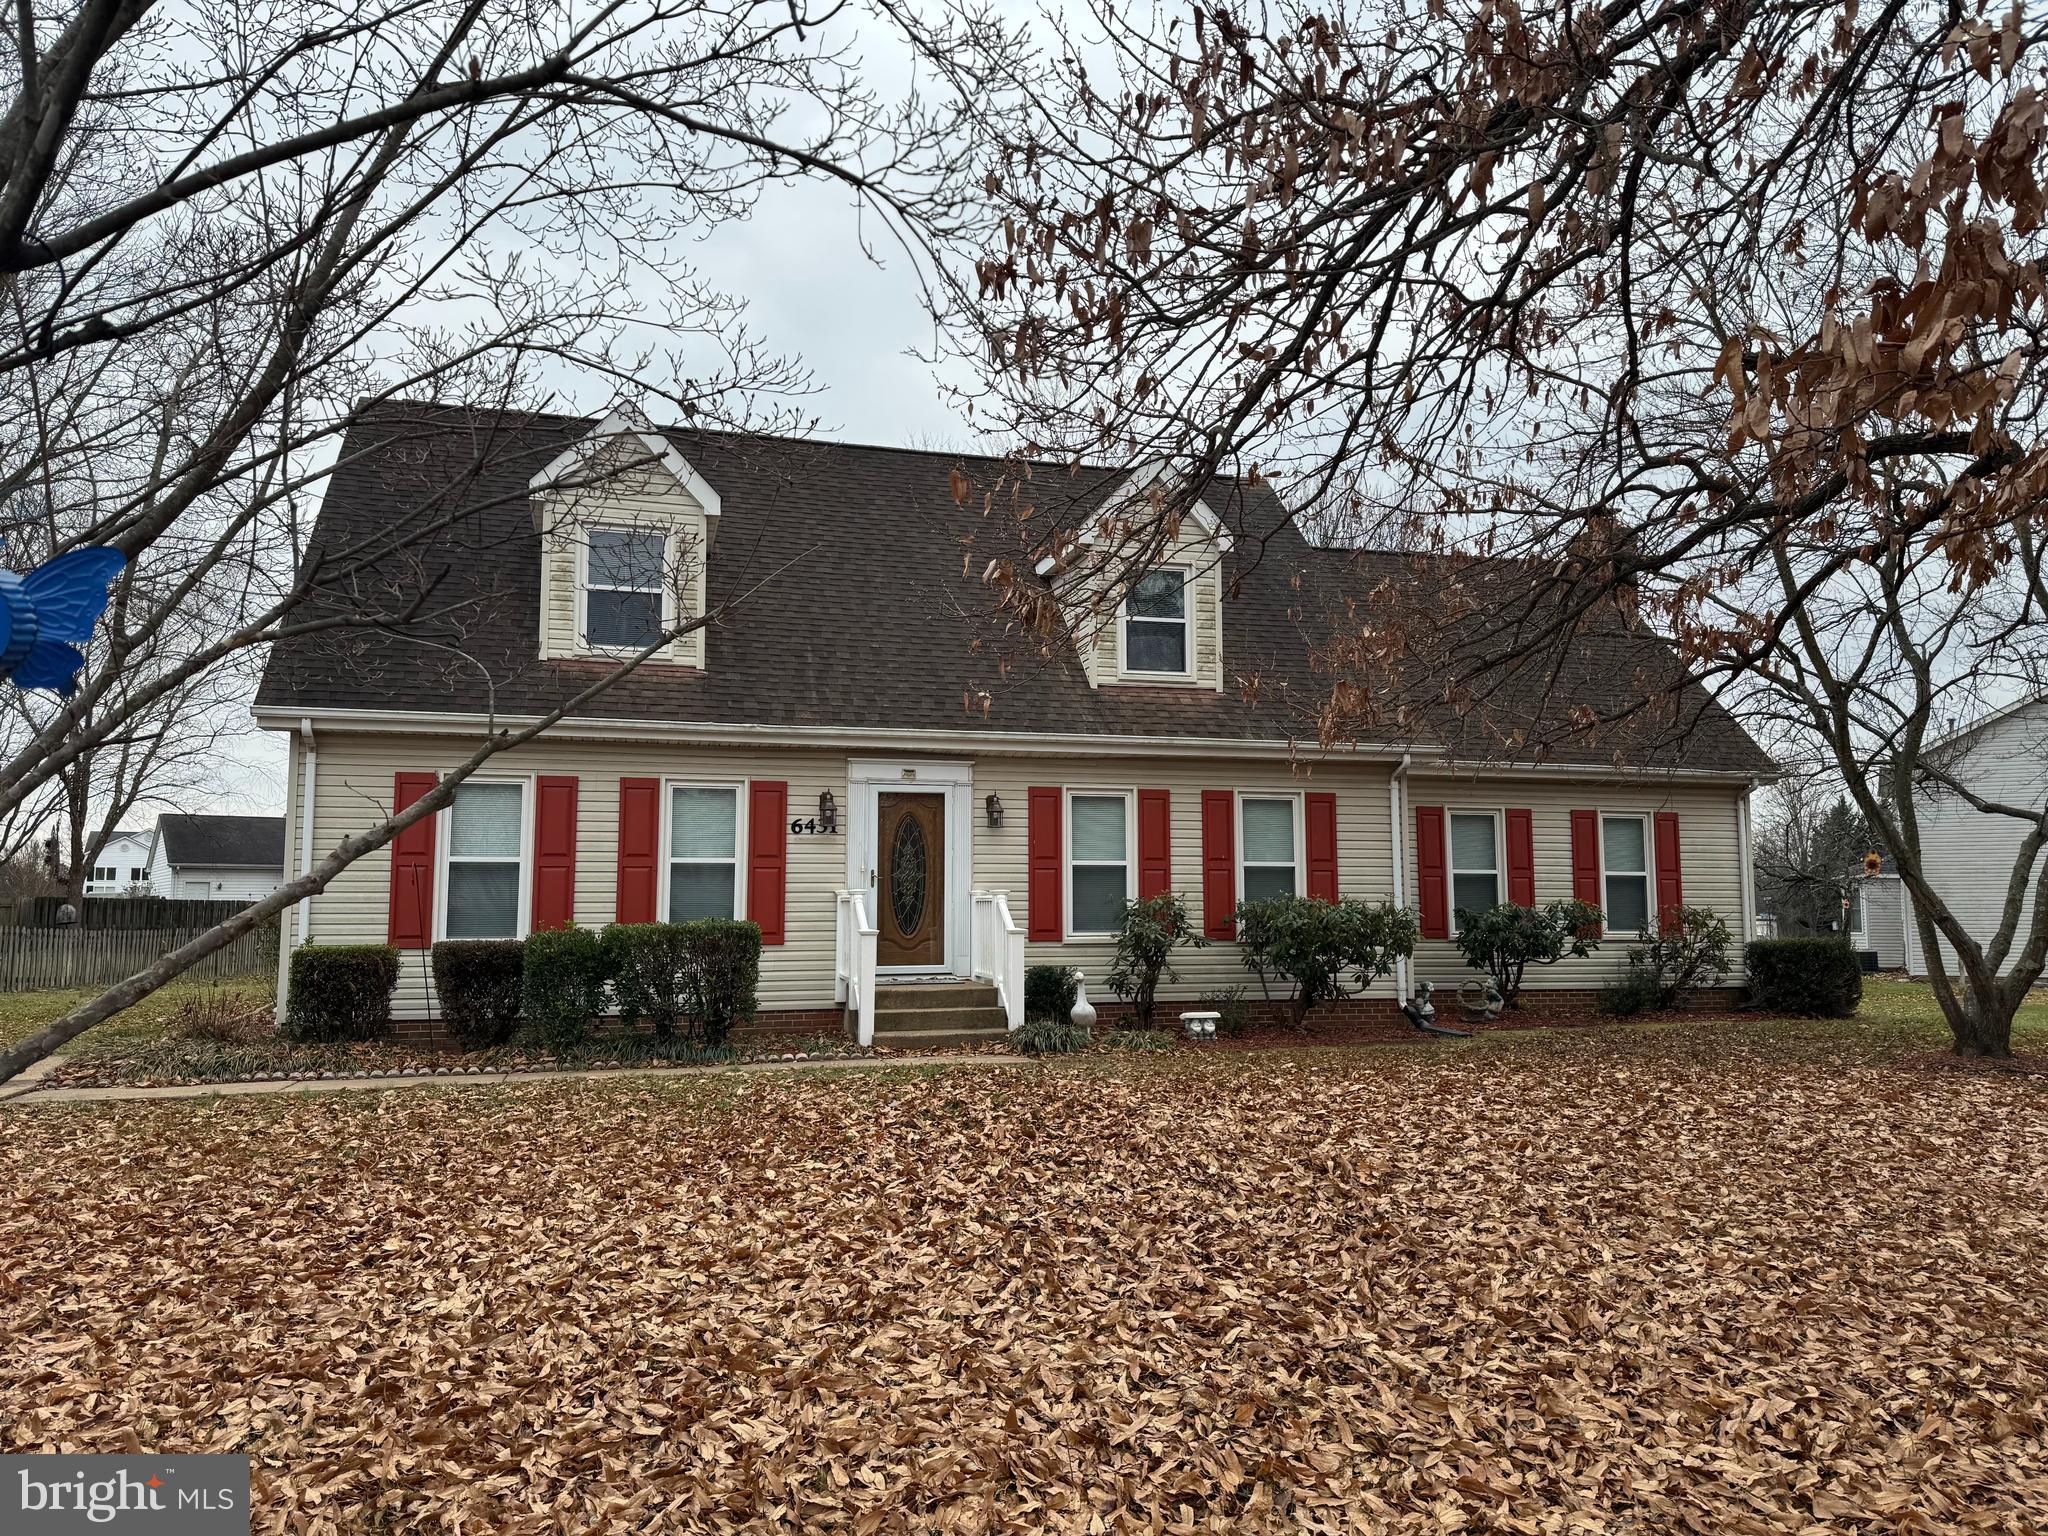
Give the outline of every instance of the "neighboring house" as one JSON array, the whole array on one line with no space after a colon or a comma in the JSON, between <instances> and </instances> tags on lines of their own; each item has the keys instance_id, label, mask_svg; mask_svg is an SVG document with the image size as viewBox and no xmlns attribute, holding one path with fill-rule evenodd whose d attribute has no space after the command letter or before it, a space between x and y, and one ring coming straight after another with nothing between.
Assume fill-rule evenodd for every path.
<instances>
[{"instance_id":1,"label":"neighboring house","mask_svg":"<svg viewBox=\"0 0 2048 1536\"><path fill-rule=\"evenodd\" d=\"M1889 856L1884 856L1880 874L1860 878L1851 886L1850 939L1853 948L1874 951L1881 971L1906 969L1909 920L1909 908L1904 885Z\"/></svg>"},{"instance_id":2,"label":"neighboring house","mask_svg":"<svg viewBox=\"0 0 2048 1536\"><path fill-rule=\"evenodd\" d=\"M150 849L154 834L148 831L124 830L113 833L94 860L83 888L83 894L90 896L114 896L149 893L149 872Z\"/></svg>"},{"instance_id":3,"label":"neighboring house","mask_svg":"<svg viewBox=\"0 0 2048 1536\"><path fill-rule=\"evenodd\" d=\"M2002 917L2008 885L2027 827L2016 817L1980 812L1952 791L1916 795L1924 877L1969 933L1984 943L1995 932ZM2038 810L2048 801L2048 697L2037 696L2010 706L1924 749L1925 753L1982 800ZM1930 967L1907 903L1905 966L1911 975L1927 975ZM2032 919L2033 881L2022 901L2020 933ZM1949 974L1955 974L1952 946L1940 939Z\"/></svg>"},{"instance_id":4,"label":"neighboring house","mask_svg":"<svg viewBox=\"0 0 2048 1536\"><path fill-rule=\"evenodd\" d=\"M1908 911L1903 883L1888 855L1883 858L1880 873L1874 876L1855 875L1848 886L1849 910L1845 915L1847 939L1854 950L1875 952L1880 970L1900 970L1906 967ZM1843 924L1831 923L1816 929L1796 917L1763 911L1757 918L1758 938L1801 937L1843 931Z\"/></svg>"},{"instance_id":5,"label":"neighboring house","mask_svg":"<svg viewBox=\"0 0 2048 1536\"><path fill-rule=\"evenodd\" d=\"M173 898L252 902L272 893L283 883L285 820L281 817L168 814L159 816L151 858L151 884L155 895Z\"/></svg>"},{"instance_id":6,"label":"neighboring house","mask_svg":"<svg viewBox=\"0 0 2048 1536\"><path fill-rule=\"evenodd\" d=\"M1171 1001L1255 983L1230 939L1239 899L1284 891L1394 902L1417 910L1425 935L1414 962L1353 1010L1385 1013L1413 978L1453 983L1469 974L1450 940L1458 909L1582 896L1607 907L1611 940L1596 956L1531 972L1530 988L1583 995L1622 968L1630 941L1678 901L1717 908L1737 935L1752 931L1747 795L1773 765L1726 714L1695 690L1678 729L1634 751L1610 737L1517 761L1498 740L1581 699L1621 702L1669 650L1624 618L1590 629L1541 695L1505 691L1489 703L1487 728L1449 713L1322 751L1303 708L1330 688L1310 657L1376 588L1418 584L1415 558L1310 547L1267 487L1218 480L1130 600L1098 623L1055 559L1019 561L1017 580L1043 582L1066 632L1006 663L972 642L993 601L981 575L1017 533L948 486L956 467L985 487L1003 466L951 455L652 428L634 418L518 417L416 405L357 421L329 487L313 542L347 548L400 524L445 469L469 511L419 557L442 606L473 598L459 658L379 632L338 630L281 642L255 704L259 724L292 735L286 840L295 872L389 807L408 804L471 751L483 725L530 719L597 679L657 611L750 593L729 619L684 641L534 744L492 760L443 813L354 864L292 912L285 945L390 941L405 950L398 1016L432 1016L425 950L437 938L519 936L547 926L719 915L753 918L764 932L759 992L764 1021L829 1025L893 980L940 983L911 1000L985 997L945 982L996 981L1000 1022L1017 1018L1022 962L1079 967L1100 1003L1124 900L1176 890L1211 945L1177 954ZM1092 532L1132 478L1049 466L1032 494L1073 501L1068 527ZM657 463L624 488L567 490L564 478L621 451ZM661 560L681 548L710 551L679 596L662 581ZM464 479L476 442L495 451L484 472Z\"/></svg>"}]
</instances>

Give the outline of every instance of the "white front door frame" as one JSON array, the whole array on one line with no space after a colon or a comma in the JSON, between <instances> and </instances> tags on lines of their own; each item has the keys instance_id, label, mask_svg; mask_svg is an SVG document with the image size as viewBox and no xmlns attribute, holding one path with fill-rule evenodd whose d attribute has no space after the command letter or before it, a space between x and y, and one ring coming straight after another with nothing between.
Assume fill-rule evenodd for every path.
<instances>
[{"instance_id":1,"label":"white front door frame","mask_svg":"<svg viewBox=\"0 0 2048 1536\"><path fill-rule=\"evenodd\" d=\"M969 976L972 909L972 767L971 763L906 759L848 759L847 888L865 893L871 922L877 921L878 795L883 792L939 793L944 795L946 964L936 967L889 967L884 974Z\"/></svg>"}]
</instances>

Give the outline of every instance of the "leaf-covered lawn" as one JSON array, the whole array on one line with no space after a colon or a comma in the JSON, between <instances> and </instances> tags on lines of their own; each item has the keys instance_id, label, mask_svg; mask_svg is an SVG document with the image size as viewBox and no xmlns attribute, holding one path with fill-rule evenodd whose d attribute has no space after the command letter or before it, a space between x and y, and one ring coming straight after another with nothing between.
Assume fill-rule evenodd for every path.
<instances>
[{"instance_id":1,"label":"leaf-covered lawn","mask_svg":"<svg viewBox=\"0 0 2048 1536\"><path fill-rule=\"evenodd\" d=\"M0 1437L7 1449L249 1449L259 1460L258 1529L350 1532L671 1530L2036 1531L2048 1498L2048 1078L1894 1065L1824 1029L1663 1030L1537 1036L1497 1045L1078 1062L1009 1071L808 1075L8 1111L0 1123Z\"/></svg>"}]
</instances>

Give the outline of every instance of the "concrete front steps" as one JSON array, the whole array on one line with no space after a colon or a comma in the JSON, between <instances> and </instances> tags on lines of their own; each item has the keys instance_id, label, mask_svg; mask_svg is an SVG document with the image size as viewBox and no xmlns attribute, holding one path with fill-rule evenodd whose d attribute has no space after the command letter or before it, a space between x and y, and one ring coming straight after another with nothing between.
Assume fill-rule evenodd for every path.
<instances>
[{"instance_id":1,"label":"concrete front steps","mask_svg":"<svg viewBox=\"0 0 2048 1536\"><path fill-rule=\"evenodd\" d=\"M984 982L940 981L877 986L874 1044L902 1050L999 1043L1008 1037L1007 1020L993 984Z\"/></svg>"}]
</instances>

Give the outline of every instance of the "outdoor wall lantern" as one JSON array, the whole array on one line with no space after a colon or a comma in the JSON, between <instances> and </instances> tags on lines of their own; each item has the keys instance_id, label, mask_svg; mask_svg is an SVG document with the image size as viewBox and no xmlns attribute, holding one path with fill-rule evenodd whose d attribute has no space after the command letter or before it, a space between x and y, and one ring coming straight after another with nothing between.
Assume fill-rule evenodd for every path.
<instances>
[{"instance_id":1,"label":"outdoor wall lantern","mask_svg":"<svg viewBox=\"0 0 2048 1536\"><path fill-rule=\"evenodd\" d=\"M1003 821L1003 808L998 794L992 793L986 797L986 805L987 825L992 828L1001 828Z\"/></svg>"},{"instance_id":2,"label":"outdoor wall lantern","mask_svg":"<svg viewBox=\"0 0 2048 1536\"><path fill-rule=\"evenodd\" d=\"M820 792L818 807L818 818L820 830L828 834L837 832L837 812L836 803L832 793L829 789Z\"/></svg>"}]
</instances>

